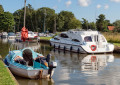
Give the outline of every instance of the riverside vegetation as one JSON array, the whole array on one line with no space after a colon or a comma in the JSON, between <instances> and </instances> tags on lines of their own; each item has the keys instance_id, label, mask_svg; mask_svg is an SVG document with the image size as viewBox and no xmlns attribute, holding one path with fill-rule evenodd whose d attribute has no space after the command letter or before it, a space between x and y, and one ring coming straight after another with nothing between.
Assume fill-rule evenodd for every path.
<instances>
[{"instance_id":1,"label":"riverside vegetation","mask_svg":"<svg viewBox=\"0 0 120 85\"><path fill-rule=\"evenodd\" d=\"M13 79L7 70L5 66L1 60L0 61L0 85L16 85L15 81Z\"/></svg>"}]
</instances>

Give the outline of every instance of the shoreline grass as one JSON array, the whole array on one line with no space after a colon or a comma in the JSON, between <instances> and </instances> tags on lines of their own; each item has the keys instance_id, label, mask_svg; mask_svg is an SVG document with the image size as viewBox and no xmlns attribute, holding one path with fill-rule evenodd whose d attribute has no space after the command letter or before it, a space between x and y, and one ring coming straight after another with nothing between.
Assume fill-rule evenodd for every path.
<instances>
[{"instance_id":1,"label":"shoreline grass","mask_svg":"<svg viewBox=\"0 0 120 85\"><path fill-rule=\"evenodd\" d=\"M102 34L104 35L108 42L115 43L120 43L120 33L114 32L115 33L107 32L103 32Z\"/></svg>"},{"instance_id":2,"label":"shoreline grass","mask_svg":"<svg viewBox=\"0 0 120 85\"><path fill-rule=\"evenodd\" d=\"M8 72L6 67L5 67L3 62L0 60L0 85L16 85L16 84L9 72Z\"/></svg>"},{"instance_id":3,"label":"shoreline grass","mask_svg":"<svg viewBox=\"0 0 120 85\"><path fill-rule=\"evenodd\" d=\"M40 40L49 40L53 37L40 37Z\"/></svg>"}]
</instances>

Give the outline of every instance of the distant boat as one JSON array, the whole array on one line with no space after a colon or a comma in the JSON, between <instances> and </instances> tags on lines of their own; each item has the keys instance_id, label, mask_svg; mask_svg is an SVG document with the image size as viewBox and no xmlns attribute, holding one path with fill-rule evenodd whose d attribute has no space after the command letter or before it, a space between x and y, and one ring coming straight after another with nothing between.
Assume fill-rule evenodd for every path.
<instances>
[{"instance_id":1,"label":"distant boat","mask_svg":"<svg viewBox=\"0 0 120 85\"><path fill-rule=\"evenodd\" d=\"M7 38L8 37L8 33L6 32L2 32L1 37L2 38Z\"/></svg>"},{"instance_id":2,"label":"distant boat","mask_svg":"<svg viewBox=\"0 0 120 85\"><path fill-rule=\"evenodd\" d=\"M38 33L36 32L28 31L28 38L26 38L26 41L35 41L35 43L38 39ZM21 38L21 32L17 32L16 35L16 41L23 42L23 40Z\"/></svg>"},{"instance_id":3,"label":"distant boat","mask_svg":"<svg viewBox=\"0 0 120 85\"><path fill-rule=\"evenodd\" d=\"M50 40L51 45L55 48L66 50L67 50L80 53L104 53L113 52L114 48L114 45L110 43L108 43L104 36L99 32L98 31L94 31L90 30L86 31L79 30L75 29L77 30L70 30L66 32L62 32L62 33L56 36Z\"/></svg>"},{"instance_id":4,"label":"distant boat","mask_svg":"<svg viewBox=\"0 0 120 85\"><path fill-rule=\"evenodd\" d=\"M9 32L8 35L8 39L15 39L16 37L15 33L11 32Z\"/></svg>"},{"instance_id":5,"label":"distant boat","mask_svg":"<svg viewBox=\"0 0 120 85\"><path fill-rule=\"evenodd\" d=\"M46 56L48 57L46 58L41 54L35 52L31 49L29 48L25 48L21 50L16 50L10 51L8 55L6 56L4 61L5 63L9 68L13 74L23 77L28 78L34 79L41 78L47 78L52 77L52 76L54 72L54 68L56 68L57 64L56 62L50 62L50 55Z\"/></svg>"}]
</instances>

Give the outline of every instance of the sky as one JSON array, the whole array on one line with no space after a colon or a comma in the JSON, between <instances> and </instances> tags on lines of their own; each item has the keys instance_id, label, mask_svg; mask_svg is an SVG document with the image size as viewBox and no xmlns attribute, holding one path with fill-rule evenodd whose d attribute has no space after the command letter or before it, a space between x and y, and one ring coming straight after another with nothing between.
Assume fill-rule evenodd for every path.
<instances>
[{"instance_id":1,"label":"sky","mask_svg":"<svg viewBox=\"0 0 120 85\"><path fill-rule=\"evenodd\" d=\"M120 20L120 0L27 0L27 4L31 4L33 8L37 10L39 8L44 7L48 7L54 9L56 13L59 13L64 10L65 11L70 11L74 13L75 17L81 21L82 21L82 18L84 18L88 20L90 22L96 21L96 20L100 14L104 14L106 18L106 19L110 20L111 23L117 20ZM0 0L0 4L3 6L4 10L4 11L8 11L12 13L17 10L22 8L24 5L24 0Z\"/></svg>"}]
</instances>

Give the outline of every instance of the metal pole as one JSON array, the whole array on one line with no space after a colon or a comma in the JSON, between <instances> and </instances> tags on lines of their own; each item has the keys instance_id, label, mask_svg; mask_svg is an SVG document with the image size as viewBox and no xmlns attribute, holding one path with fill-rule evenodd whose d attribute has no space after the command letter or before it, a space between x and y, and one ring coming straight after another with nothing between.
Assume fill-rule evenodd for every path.
<instances>
[{"instance_id":1,"label":"metal pole","mask_svg":"<svg viewBox=\"0 0 120 85\"><path fill-rule=\"evenodd\" d=\"M24 27L25 27L26 15L26 0L25 0L24 7Z\"/></svg>"},{"instance_id":2,"label":"metal pole","mask_svg":"<svg viewBox=\"0 0 120 85\"><path fill-rule=\"evenodd\" d=\"M44 19L44 34L45 32L46 27L45 24L46 14L46 10L45 8Z\"/></svg>"}]
</instances>

